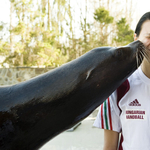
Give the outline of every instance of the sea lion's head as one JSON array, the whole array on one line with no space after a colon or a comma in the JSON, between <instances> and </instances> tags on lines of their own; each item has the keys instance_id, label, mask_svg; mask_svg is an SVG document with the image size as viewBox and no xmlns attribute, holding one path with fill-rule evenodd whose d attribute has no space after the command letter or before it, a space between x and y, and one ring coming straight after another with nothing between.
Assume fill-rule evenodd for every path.
<instances>
[{"instance_id":1,"label":"sea lion's head","mask_svg":"<svg viewBox=\"0 0 150 150\"><path fill-rule=\"evenodd\" d=\"M133 65L133 62L137 63L137 68L140 65L144 57L148 58L147 57L146 50L144 45L141 41L137 40L138 41L135 41L127 45L122 47L117 47L119 48L115 49L114 54L115 58L116 56L119 62L120 59L120 61L124 61L124 62L129 64L132 63Z\"/></svg>"}]
</instances>

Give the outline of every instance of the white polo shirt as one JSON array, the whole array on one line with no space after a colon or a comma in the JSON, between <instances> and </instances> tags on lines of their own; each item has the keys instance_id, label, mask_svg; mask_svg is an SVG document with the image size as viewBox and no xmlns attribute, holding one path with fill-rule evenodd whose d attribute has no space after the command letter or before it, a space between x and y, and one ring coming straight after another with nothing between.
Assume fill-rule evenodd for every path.
<instances>
[{"instance_id":1,"label":"white polo shirt","mask_svg":"<svg viewBox=\"0 0 150 150\"><path fill-rule=\"evenodd\" d=\"M141 69L141 67L139 67L128 79L125 84L126 87L121 89L121 90L117 90L101 105L96 119L93 125L99 128L111 130L118 132L122 132L123 140L121 144L122 144L122 146L123 150L150 150L150 79L145 76ZM124 93L123 96L120 96L120 91ZM119 95L121 98L118 100ZM123 91L124 88L125 91Z\"/></svg>"}]
</instances>

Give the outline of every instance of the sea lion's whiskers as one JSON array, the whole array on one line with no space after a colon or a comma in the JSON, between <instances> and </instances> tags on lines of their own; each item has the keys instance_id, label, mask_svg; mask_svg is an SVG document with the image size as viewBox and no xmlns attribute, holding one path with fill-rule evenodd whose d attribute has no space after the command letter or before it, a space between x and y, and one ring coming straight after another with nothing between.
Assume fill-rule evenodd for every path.
<instances>
[{"instance_id":1,"label":"sea lion's whiskers","mask_svg":"<svg viewBox=\"0 0 150 150\"><path fill-rule=\"evenodd\" d=\"M143 57L145 57L148 62L150 63L150 59L147 53L146 48L145 51L140 51Z\"/></svg>"},{"instance_id":2,"label":"sea lion's whiskers","mask_svg":"<svg viewBox=\"0 0 150 150\"><path fill-rule=\"evenodd\" d=\"M139 59L140 61L139 63L140 65L143 60L143 58L142 54L139 54Z\"/></svg>"},{"instance_id":3,"label":"sea lion's whiskers","mask_svg":"<svg viewBox=\"0 0 150 150\"><path fill-rule=\"evenodd\" d=\"M142 63L143 57L143 55L140 50L139 57L139 58Z\"/></svg>"},{"instance_id":4,"label":"sea lion's whiskers","mask_svg":"<svg viewBox=\"0 0 150 150\"><path fill-rule=\"evenodd\" d=\"M141 53L143 57L145 57L148 62L150 63L150 60L147 54L142 51L139 52Z\"/></svg>"},{"instance_id":5,"label":"sea lion's whiskers","mask_svg":"<svg viewBox=\"0 0 150 150\"><path fill-rule=\"evenodd\" d=\"M143 44L139 46L141 47L140 48L145 50L145 46Z\"/></svg>"},{"instance_id":6,"label":"sea lion's whiskers","mask_svg":"<svg viewBox=\"0 0 150 150\"><path fill-rule=\"evenodd\" d=\"M139 49L137 49L138 52L139 53L139 57L141 59L141 63L143 58L142 57L145 57L146 59L150 63L150 59L147 53L148 52L148 49L145 47L144 44L142 44L139 46ZM142 55L142 56L141 56ZM142 59L141 59L142 58Z\"/></svg>"},{"instance_id":7,"label":"sea lion's whiskers","mask_svg":"<svg viewBox=\"0 0 150 150\"><path fill-rule=\"evenodd\" d=\"M149 58L148 54L147 54L149 50L146 48L145 47L144 51L141 51Z\"/></svg>"},{"instance_id":8,"label":"sea lion's whiskers","mask_svg":"<svg viewBox=\"0 0 150 150\"><path fill-rule=\"evenodd\" d=\"M149 59L148 53L147 55L147 51L141 51L147 59L148 57Z\"/></svg>"},{"instance_id":9,"label":"sea lion's whiskers","mask_svg":"<svg viewBox=\"0 0 150 150\"><path fill-rule=\"evenodd\" d=\"M143 45L144 44L140 45L140 51L145 52L146 50L145 46Z\"/></svg>"},{"instance_id":10,"label":"sea lion's whiskers","mask_svg":"<svg viewBox=\"0 0 150 150\"><path fill-rule=\"evenodd\" d=\"M136 53L136 55L137 67L138 69L139 64L138 57L138 53Z\"/></svg>"},{"instance_id":11,"label":"sea lion's whiskers","mask_svg":"<svg viewBox=\"0 0 150 150\"><path fill-rule=\"evenodd\" d=\"M137 48L136 57L137 65L137 69L139 67L143 59L143 55L141 53L142 48L143 50L142 46L141 44L139 48Z\"/></svg>"},{"instance_id":12,"label":"sea lion's whiskers","mask_svg":"<svg viewBox=\"0 0 150 150\"><path fill-rule=\"evenodd\" d=\"M146 57L142 51L140 51L140 54L144 57Z\"/></svg>"}]
</instances>

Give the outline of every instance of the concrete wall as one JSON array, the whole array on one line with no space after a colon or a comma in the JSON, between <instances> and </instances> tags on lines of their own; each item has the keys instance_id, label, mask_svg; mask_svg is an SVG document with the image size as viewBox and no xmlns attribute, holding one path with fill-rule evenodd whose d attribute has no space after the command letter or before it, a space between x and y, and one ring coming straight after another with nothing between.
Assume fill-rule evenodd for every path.
<instances>
[{"instance_id":1,"label":"concrete wall","mask_svg":"<svg viewBox=\"0 0 150 150\"><path fill-rule=\"evenodd\" d=\"M44 73L53 69L54 68L40 68L24 67L18 67L14 68L0 68L0 85L11 85L21 82L28 80L34 77Z\"/></svg>"}]
</instances>

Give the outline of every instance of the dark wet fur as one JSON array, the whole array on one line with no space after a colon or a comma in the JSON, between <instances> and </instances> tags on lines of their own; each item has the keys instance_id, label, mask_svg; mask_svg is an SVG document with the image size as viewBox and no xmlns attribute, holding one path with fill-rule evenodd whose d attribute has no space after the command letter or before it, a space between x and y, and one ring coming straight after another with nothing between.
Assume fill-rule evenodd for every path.
<instances>
[{"instance_id":1,"label":"dark wet fur","mask_svg":"<svg viewBox=\"0 0 150 150\"><path fill-rule=\"evenodd\" d=\"M106 100L107 97L117 88L135 71L142 61L143 56L147 57L145 50L139 40L124 47L117 48L109 47L102 47L94 49L77 59L53 70L30 80L12 86L4 87L0 87L0 150L33 150L37 149L54 137L82 120L90 114L95 109ZM136 60L136 56L138 61L138 64Z\"/></svg>"}]
</instances>

